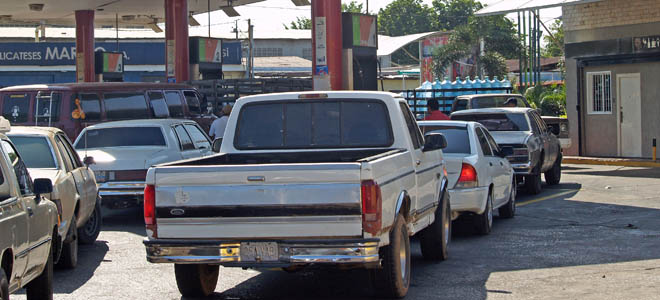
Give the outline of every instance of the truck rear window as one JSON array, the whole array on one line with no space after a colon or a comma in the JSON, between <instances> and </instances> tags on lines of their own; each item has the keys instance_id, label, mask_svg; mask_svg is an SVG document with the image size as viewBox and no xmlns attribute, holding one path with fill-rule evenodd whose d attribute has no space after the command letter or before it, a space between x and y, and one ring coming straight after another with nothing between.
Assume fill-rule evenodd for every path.
<instances>
[{"instance_id":1,"label":"truck rear window","mask_svg":"<svg viewBox=\"0 0 660 300\"><path fill-rule=\"evenodd\" d=\"M94 148L115 147L155 146L166 146L166 142L160 127L117 127L113 128L105 128L85 130L81 134L74 147L77 149Z\"/></svg>"},{"instance_id":2,"label":"truck rear window","mask_svg":"<svg viewBox=\"0 0 660 300\"><path fill-rule=\"evenodd\" d=\"M286 102L246 104L241 110L239 115L234 143L237 149L276 149L339 148L387 147L393 143L393 137L387 109L383 102L375 100L305 101L293 100Z\"/></svg>"},{"instance_id":3,"label":"truck rear window","mask_svg":"<svg viewBox=\"0 0 660 300\"><path fill-rule=\"evenodd\" d=\"M425 134L433 132L442 133L445 137L448 142L447 147L443 149L443 153L453 153L468 154L472 153L470 143L467 127L455 126L419 126L424 131L424 135Z\"/></svg>"},{"instance_id":4,"label":"truck rear window","mask_svg":"<svg viewBox=\"0 0 660 300\"><path fill-rule=\"evenodd\" d=\"M455 115L450 116L452 120L473 121L480 123L490 131L529 131L528 123L524 113L493 113L491 114L479 114L469 115L465 114Z\"/></svg>"}]
</instances>

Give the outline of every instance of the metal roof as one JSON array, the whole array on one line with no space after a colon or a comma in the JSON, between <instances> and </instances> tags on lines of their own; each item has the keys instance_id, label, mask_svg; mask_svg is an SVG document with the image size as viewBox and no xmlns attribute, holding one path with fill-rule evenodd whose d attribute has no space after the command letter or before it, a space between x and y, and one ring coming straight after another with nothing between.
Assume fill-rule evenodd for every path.
<instances>
[{"instance_id":1,"label":"metal roof","mask_svg":"<svg viewBox=\"0 0 660 300\"><path fill-rule=\"evenodd\" d=\"M424 33L420 33L402 36L390 36L378 35L378 45L377 56L385 56L390 55L398 50L403 47L411 43L432 35L439 34L446 34L446 32L428 32Z\"/></svg>"},{"instance_id":2,"label":"metal roof","mask_svg":"<svg viewBox=\"0 0 660 300\"><path fill-rule=\"evenodd\" d=\"M477 12L475 15L482 16L499 15L535 9L541 9L564 6L567 5L572 5L603 1L601 0L502 0L500 1L485 7Z\"/></svg>"}]
</instances>

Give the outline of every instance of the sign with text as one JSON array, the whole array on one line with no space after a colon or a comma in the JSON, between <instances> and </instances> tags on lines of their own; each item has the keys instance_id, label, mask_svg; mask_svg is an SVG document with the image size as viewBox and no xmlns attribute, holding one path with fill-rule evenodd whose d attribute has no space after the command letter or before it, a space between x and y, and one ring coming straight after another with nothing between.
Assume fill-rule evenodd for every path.
<instances>
[{"instance_id":1,"label":"sign with text","mask_svg":"<svg viewBox=\"0 0 660 300\"><path fill-rule=\"evenodd\" d=\"M645 37L637 37L633 38L633 48L634 52L653 52L660 51L660 36L649 36Z\"/></svg>"},{"instance_id":2,"label":"sign with text","mask_svg":"<svg viewBox=\"0 0 660 300\"><path fill-rule=\"evenodd\" d=\"M199 38L195 37L190 39L190 63L222 63L222 59L223 55L222 50L222 43L220 39L206 38Z\"/></svg>"},{"instance_id":3,"label":"sign with text","mask_svg":"<svg viewBox=\"0 0 660 300\"><path fill-rule=\"evenodd\" d=\"M95 71L97 74L118 73L124 73L123 53L119 52L96 52L96 62Z\"/></svg>"}]
</instances>

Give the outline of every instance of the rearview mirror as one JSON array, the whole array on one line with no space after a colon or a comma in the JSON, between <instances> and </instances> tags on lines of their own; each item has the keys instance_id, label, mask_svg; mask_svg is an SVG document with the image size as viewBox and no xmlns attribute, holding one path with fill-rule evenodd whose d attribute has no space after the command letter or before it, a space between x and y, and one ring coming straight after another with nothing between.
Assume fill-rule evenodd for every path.
<instances>
[{"instance_id":1,"label":"rearview mirror","mask_svg":"<svg viewBox=\"0 0 660 300\"><path fill-rule=\"evenodd\" d=\"M443 149L447 147L447 141L444 135L440 133L428 133L425 137L425 143L423 148L423 152L431 151L441 149Z\"/></svg>"},{"instance_id":2,"label":"rearview mirror","mask_svg":"<svg viewBox=\"0 0 660 300\"><path fill-rule=\"evenodd\" d=\"M42 195L43 194L47 194L52 192L53 188L51 180L46 178L39 178L34 180L34 193L38 196Z\"/></svg>"},{"instance_id":3,"label":"rearview mirror","mask_svg":"<svg viewBox=\"0 0 660 300\"><path fill-rule=\"evenodd\" d=\"M95 164L95 162L94 158L90 156L85 156L87 157L84 157L83 162L88 168L89 166L90 165Z\"/></svg>"},{"instance_id":4,"label":"rearview mirror","mask_svg":"<svg viewBox=\"0 0 660 300\"><path fill-rule=\"evenodd\" d=\"M514 152L513 149L513 147L507 146L503 147L501 147L500 152L500 157L504 158L508 156L512 156Z\"/></svg>"},{"instance_id":5,"label":"rearview mirror","mask_svg":"<svg viewBox=\"0 0 660 300\"><path fill-rule=\"evenodd\" d=\"M221 147L223 138L218 138L214 140L212 146L212 151L218 153L220 152Z\"/></svg>"}]
</instances>

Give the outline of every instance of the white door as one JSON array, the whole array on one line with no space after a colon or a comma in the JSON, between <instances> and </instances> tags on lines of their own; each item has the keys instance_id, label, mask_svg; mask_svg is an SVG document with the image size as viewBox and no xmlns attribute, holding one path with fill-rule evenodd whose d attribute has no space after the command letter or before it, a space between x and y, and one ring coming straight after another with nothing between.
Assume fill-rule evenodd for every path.
<instances>
[{"instance_id":1,"label":"white door","mask_svg":"<svg viewBox=\"0 0 660 300\"><path fill-rule=\"evenodd\" d=\"M641 97L640 76L639 72L634 74L621 74L617 75L617 81L619 105L619 114L618 118L620 126L619 133L619 152L622 157L642 157L642 150L641 146L642 142L641 121Z\"/></svg>"}]
</instances>

